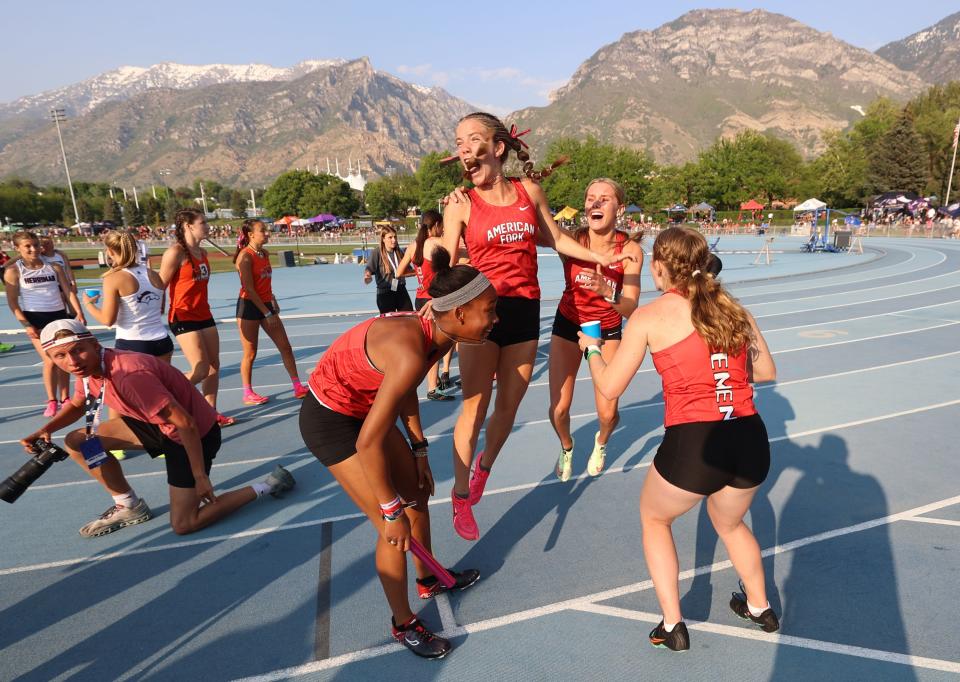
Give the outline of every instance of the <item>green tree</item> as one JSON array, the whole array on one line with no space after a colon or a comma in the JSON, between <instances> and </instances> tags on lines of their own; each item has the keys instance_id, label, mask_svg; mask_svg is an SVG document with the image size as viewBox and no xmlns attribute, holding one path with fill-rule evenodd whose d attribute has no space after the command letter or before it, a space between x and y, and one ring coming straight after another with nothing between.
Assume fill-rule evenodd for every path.
<instances>
[{"instance_id":1,"label":"green tree","mask_svg":"<svg viewBox=\"0 0 960 682\"><path fill-rule=\"evenodd\" d=\"M691 187L696 195L689 197L690 201L703 199L720 209L735 209L743 202L753 199L762 199L766 204L777 198L783 198L792 194L800 184L803 159L790 143L749 130L739 133L734 139L720 138L709 148L700 153Z\"/></svg>"},{"instance_id":2,"label":"green tree","mask_svg":"<svg viewBox=\"0 0 960 682\"><path fill-rule=\"evenodd\" d=\"M440 165L440 160L451 155L448 151L429 153L420 160L415 176L418 190L415 204L419 206L421 211L431 208L436 208L440 199L441 199L462 183L462 165L458 162L451 163L444 166Z\"/></svg>"},{"instance_id":3,"label":"green tree","mask_svg":"<svg viewBox=\"0 0 960 682\"><path fill-rule=\"evenodd\" d=\"M890 129L884 134L869 161L869 176L872 187L878 191L901 190L923 193L929 178L922 140L915 130L911 113L905 109Z\"/></svg>"},{"instance_id":4,"label":"green tree","mask_svg":"<svg viewBox=\"0 0 960 682\"><path fill-rule=\"evenodd\" d=\"M145 223L143 211L132 201L128 200L123 203L123 214L126 220L126 224L130 226L139 226Z\"/></svg>"},{"instance_id":5,"label":"green tree","mask_svg":"<svg viewBox=\"0 0 960 682\"><path fill-rule=\"evenodd\" d=\"M906 106L913 118L915 130L921 140L926 159L926 169L929 180L925 193L937 193L941 198L945 195L952 156L952 142L954 128L960 118L960 81L954 81L945 85L937 85L933 86L910 102ZM954 178L953 186L956 187L960 174Z\"/></svg>"},{"instance_id":6,"label":"green tree","mask_svg":"<svg viewBox=\"0 0 960 682\"><path fill-rule=\"evenodd\" d=\"M656 165L646 152L602 144L592 136L583 141L570 138L560 138L549 146L546 155L547 162L552 162L565 155L570 160L555 171L541 183L552 208L560 209L567 205L580 209L584 203L584 193L589 182L597 177L608 177L618 182L624 187L627 203L638 202L650 186Z\"/></svg>"},{"instance_id":7,"label":"green tree","mask_svg":"<svg viewBox=\"0 0 960 682\"><path fill-rule=\"evenodd\" d=\"M268 214L278 218L287 215L313 216L319 213L329 213L340 216L351 216L359 207L359 201L347 183L334 176L324 174L316 175L307 170L283 172L267 189L262 196L262 205Z\"/></svg>"},{"instance_id":8,"label":"green tree","mask_svg":"<svg viewBox=\"0 0 960 682\"><path fill-rule=\"evenodd\" d=\"M237 190L231 190L228 195L226 205L230 208L237 219L244 219L246 215L246 211L248 207L248 199L246 194Z\"/></svg>"},{"instance_id":9,"label":"green tree","mask_svg":"<svg viewBox=\"0 0 960 682\"><path fill-rule=\"evenodd\" d=\"M116 201L108 197L104 200L102 213L104 221L108 221L118 225L122 224L122 220L120 208Z\"/></svg>"},{"instance_id":10,"label":"green tree","mask_svg":"<svg viewBox=\"0 0 960 682\"><path fill-rule=\"evenodd\" d=\"M371 215L378 217L405 216L408 208L417 204L419 196L417 180L415 176L410 174L390 175L368 183L364 190L364 194L367 210Z\"/></svg>"},{"instance_id":11,"label":"green tree","mask_svg":"<svg viewBox=\"0 0 960 682\"><path fill-rule=\"evenodd\" d=\"M157 199L148 194L144 198L140 200L141 208L145 223L152 225L161 225L164 221L164 211L163 204Z\"/></svg>"}]
</instances>

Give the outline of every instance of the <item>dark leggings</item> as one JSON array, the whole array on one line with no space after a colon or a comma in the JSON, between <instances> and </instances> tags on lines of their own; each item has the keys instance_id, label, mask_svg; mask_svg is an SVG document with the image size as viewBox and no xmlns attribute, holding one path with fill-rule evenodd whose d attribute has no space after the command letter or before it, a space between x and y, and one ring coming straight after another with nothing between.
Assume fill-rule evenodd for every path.
<instances>
[{"instance_id":1,"label":"dark leggings","mask_svg":"<svg viewBox=\"0 0 960 682\"><path fill-rule=\"evenodd\" d=\"M414 309L409 295L405 289L396 291L388 290L378 290L376 298L377 307L381 314L402 311L413 311Z\"/></svg>"}]
</instances>

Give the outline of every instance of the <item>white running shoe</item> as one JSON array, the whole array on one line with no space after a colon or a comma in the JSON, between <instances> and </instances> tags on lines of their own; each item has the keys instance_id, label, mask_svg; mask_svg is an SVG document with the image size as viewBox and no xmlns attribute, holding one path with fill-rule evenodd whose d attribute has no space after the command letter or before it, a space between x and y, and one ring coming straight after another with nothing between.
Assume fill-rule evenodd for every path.
<instances>
[{"instance_id":1,"label":"white running shoe","mask_svg":"<svg viewBox=\"0 0 960 682\"><path fill-rule=\"evenodd\" d=\"M570 449L563 449L561 445L561 452L556 463L555 472L558 478L563 482L568 481L572 474L572 458L575 442L571 438L572 444Z\"/></svg>"},{"instance_id":2,"label":"white running shoe","mask_svg":"<svg viewBox=\"0 0 960 682\"><path fill-rule=\"evenodd\" d=\"M295 480L291 473L280 465L276 465L275 469L264 479L264 483L271 485L270 495L274 497L280 497L295 486Z\"/></svg>"},{"instance_id":3,"label":"white running shoe","mask_svg":"<svg viewBox=\"0 0 960 682\"><path fill-rule=\"evenodd\" d=\"M152 518L151 511L142 497L134 507L128 508L118 505L113 505L95 520L85 525L79 530L79 534L84 537L96 537L108 534L127 526L139 524Z\"/></svg>"},{"instance_id":4,"label":"white running shoe","mask_svg":"<svg viewBox=\"0 0 960 682\"><path fill-rule=\"evenodd\" d=\"M589 459L587 467L587 473L591 476L595 477L601 474L605 464L606 448L606 444L601 444L598 442L599 432L595 436L595 445L592 453Z\"/></svg>"}]
</instances>

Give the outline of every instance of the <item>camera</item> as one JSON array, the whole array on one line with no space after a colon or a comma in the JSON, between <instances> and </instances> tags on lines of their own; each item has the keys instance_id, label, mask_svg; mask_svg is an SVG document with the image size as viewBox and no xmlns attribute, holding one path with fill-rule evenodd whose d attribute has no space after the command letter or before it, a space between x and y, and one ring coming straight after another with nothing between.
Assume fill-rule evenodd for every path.
<instances>
[{"instance_id":1,"label":"camera","mask_svg":"<svg viewBox=\"0 0 960 682\"><path fill-rule=\"evenodd\" d=\"M13 474L0 484L0 499L8 503L14 503L26 489L48 470L53 463L61 461L69 457L68 452L53 443L38 438L32 445L34 455Z\"/></svg>"}]
</instances>

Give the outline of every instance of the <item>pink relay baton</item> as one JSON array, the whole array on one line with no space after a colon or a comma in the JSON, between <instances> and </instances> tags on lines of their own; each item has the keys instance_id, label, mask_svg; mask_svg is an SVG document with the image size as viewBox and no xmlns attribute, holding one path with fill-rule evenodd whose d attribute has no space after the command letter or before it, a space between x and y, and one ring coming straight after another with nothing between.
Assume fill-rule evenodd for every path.
<instances>
[{"instance_id":1,"label":"pink relay baton","mask_svg":"<svg viewBox=\"0 0 960 682\"><path fill-rule=\"evenodd\" d=\"M410 549L416 557L420 559L430 570L433 574L445 587L449 589L455 587L455 580L451 574L414 538L410 536L409 543Z\"/></svg>"}]
</instances>

